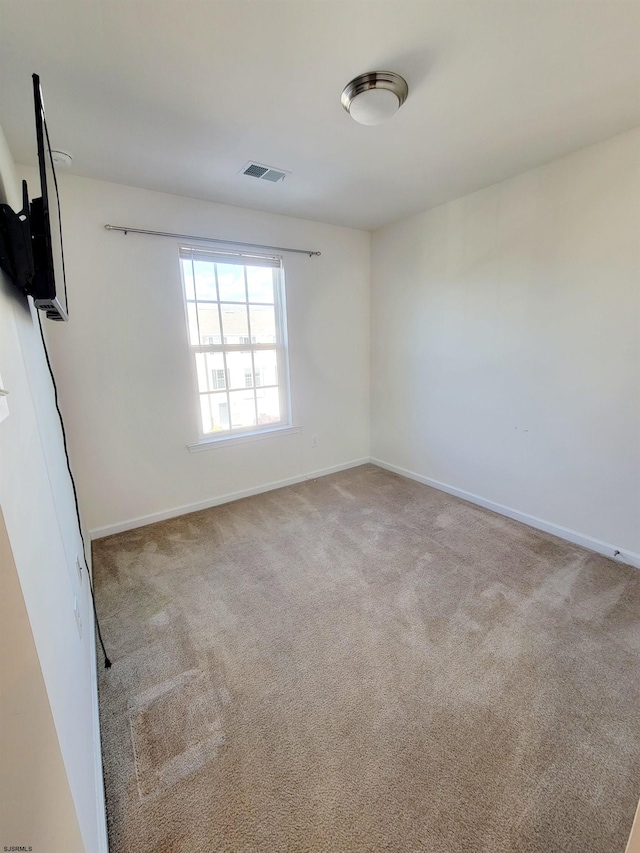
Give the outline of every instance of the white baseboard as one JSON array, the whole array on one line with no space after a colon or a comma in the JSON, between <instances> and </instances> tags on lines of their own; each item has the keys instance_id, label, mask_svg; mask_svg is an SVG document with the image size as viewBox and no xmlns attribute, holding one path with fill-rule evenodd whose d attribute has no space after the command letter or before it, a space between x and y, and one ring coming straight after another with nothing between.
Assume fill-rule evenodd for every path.
<instances>
[{"instance_id":1,"label":"white baseboard","mask_svg":"<svg viewBox=\"0 0 640 853\"><path fill-rule=\"evenodd\" d=\"M372 457L369 461L379 467L437 489L500 514L608 557L618 562L625 563L640 569L640 554L630 551L577 532L572 530L500 504L470 492L449 485Z\"/></svg>"},{"instance_id":2,"label":"white baseboard","mask_svg":"<svg viewBox=\"0 0 640 853\"><path fill-rule=\"evenodd\" d=\"M247 489L218 496L214 498L139 517L90 530L91 539L98 539L175 517L317 478L368 463L374 464L382 468L478 505L527 525L598 553L622 563L628 564L640 569L640 554L622 548L503 505L467 491L416 473L373 457L366 457L355 460Z\"/></svg>"},{"instance_id":3,"label":"white baseboard","mask_svg":"<svg viewBox=\"0 0 640 853\"><path fill-rule=\"evenodd\" d=\"M256 487L226 494L202 501L158 512L145 515L124 521L92 529L89 532L92 540L102 538L154 523L248 497L314 479L364 464L370 461L368 457L359 459L314 471L301 475L267 483Z\"/></svg>"}]
</instances>

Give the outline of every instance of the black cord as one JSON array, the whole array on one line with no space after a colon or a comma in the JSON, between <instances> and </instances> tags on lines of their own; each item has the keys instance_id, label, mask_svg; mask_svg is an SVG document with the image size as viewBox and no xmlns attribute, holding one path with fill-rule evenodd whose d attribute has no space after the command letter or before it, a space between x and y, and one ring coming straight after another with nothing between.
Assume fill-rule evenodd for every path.
<instances>
[{"instance_id":1,"label":"black cord","mask_svg":"<svg viewBox=\"0 0 640 853\"><path fill-rule=\"evenodd\" d=\"M72 486L79 532L81 539L86 572L90 588L96 627L98 635L104 656L104 662L105 668L110 668L112 664L107 654L100 627L96 606L92 581L88 566L85 543L82 528L76 486L71 467L67 444L66 434L62 415L58 401L58 391L47 348L40 315L40 311L36 309L42 342L47 365L51 379L54 392L55 407L59 418L62 433L63 443L67 466Z\"/></svg>"}]
</instances>

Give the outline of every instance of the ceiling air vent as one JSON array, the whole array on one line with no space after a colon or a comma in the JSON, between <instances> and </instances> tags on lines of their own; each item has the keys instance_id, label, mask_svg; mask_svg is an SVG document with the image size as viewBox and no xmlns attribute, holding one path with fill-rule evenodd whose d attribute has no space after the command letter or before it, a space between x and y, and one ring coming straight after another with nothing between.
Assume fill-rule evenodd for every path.
<instances>
[{"instance_id":1,"label":"ceiling air vent","mask_svg":"<svg viewBox=\"0 0 640 853\"><path fill-rule=\"evenodd\" d=\"M274 183L282 181L290 173L254 162L250 162L245 165L241 171L242 174Z\"/></svg>"}]
</instances>

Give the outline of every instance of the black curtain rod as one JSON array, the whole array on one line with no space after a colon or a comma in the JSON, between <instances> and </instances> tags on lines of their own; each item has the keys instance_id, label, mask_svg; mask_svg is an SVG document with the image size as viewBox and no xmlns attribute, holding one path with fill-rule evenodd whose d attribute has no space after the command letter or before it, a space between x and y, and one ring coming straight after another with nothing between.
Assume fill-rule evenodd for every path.
<instances>
[{"instance_id":1,"label":"black curtain rod","mask_svg":"<svg viewBox=\"0 0 640 853\"><path fill-rule=\"evenodd\" d=\"M320 251L316 251L265 245L206 237L148 230L118 226L106 224L105 229L111 231L117 231L125 233L123 234L132 233L143 234L185 240L192 240L251 248L302 254L308 255L309 257L322 255Z\"/></svg>"}]
</instances>

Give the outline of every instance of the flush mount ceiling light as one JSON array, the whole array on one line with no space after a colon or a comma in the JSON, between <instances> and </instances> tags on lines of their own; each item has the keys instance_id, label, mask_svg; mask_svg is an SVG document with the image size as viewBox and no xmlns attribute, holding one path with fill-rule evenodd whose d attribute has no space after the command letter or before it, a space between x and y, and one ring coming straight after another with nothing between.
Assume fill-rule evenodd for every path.
<instances>
[{"instance_id":1,"label":"flush mount ceiling light","mask_svg":"<svg viewBox=\"0 0 640 853\"><path fill-rule=\"evenodd\" d=\"M361 124L370 126L377 125L391 117L405 101L408 95L408 85L402 77L394 72L382 71L375 71L360 75L349 82L342 92L341 99L342 105L355 121Z\"/></svg>"}]
</instances>

